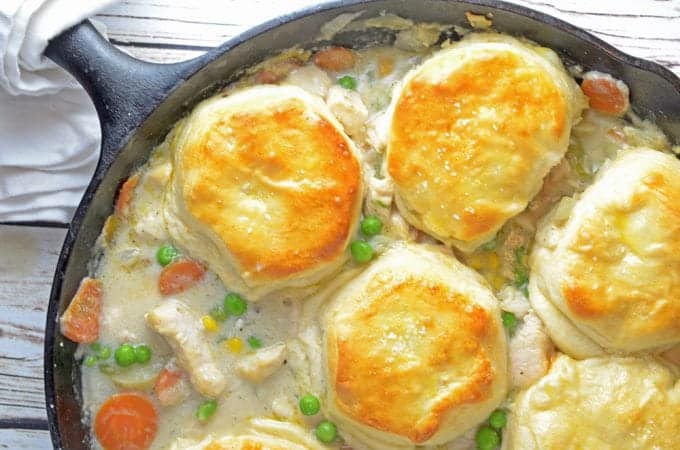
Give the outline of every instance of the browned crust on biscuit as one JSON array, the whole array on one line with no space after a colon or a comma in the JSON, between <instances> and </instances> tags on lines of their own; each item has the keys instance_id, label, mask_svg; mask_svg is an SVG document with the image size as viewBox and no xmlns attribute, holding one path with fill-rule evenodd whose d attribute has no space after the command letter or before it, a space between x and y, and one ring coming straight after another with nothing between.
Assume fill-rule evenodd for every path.
<instances>
[{"instance_id":1,"label":"browned crust on biscuit","mask_svg":"<svg viewBox=\"0 0 680 450\"><path fill-rule=\"evenodd\" d=\"M576 255L567 268L567 277L560 288L569 313L609 339L630 341L640 339L650 340L653 335L665 341L680 338L680 279L677 275L680 271L680 207L676 199L680 198L680 184L669 179L672 175L655 169L643 176L639 183L624 201L617 197L598 214L585 218L569 248ZM662 221L641 230L638 214L647 214L646 221ZM646 279L644 273L653 274L655 279Z\"/></svg>"},{"instance_id":2,"label":"browned crust on biscuit","mask_svg":"<svg viewBox=\"0 0 680 450\"><path fill-rule=\"evenodd\" d=\"M259 442L253 438L245 438L238 440L234 440L223 445L217 442L209 443L204 450L275 450L285 450L285 447L278 445L263 444L262 442Z\"/></svg>"},{"instance_id":3,"label":"browned crust on biscuit","mask_svg":"<svg viewBox=\"0 0 680 450\"><path fill-rule=\"evenodd\" d=\"M563 293L571 311L584 318L592 318L601 316L609 310L603 302L605 292L601 287L597 289L590 289L584 286L577 285L575 286L564 286Z\"/></svg>"},{"instance_id":4,"label":"browned crust on biscuit","mask_svg":"<svg viewBox=\"0 0 680 450\"><path fill-rule=\"evenodd\" d=\"M321 263L333 260L343 252L352 229L361 196L361 169L346 137L328 120L320 116L310 117L310 111L299 101L291 99L268 110L235 114L216 122L198 145L184 151L181 163L185 174L184 200L190 213L217 234L243 271L260 280L279 279L306 271ZM262 202L268 209L263 219L231 202L246 201ZM254 220L249 228L238 224L237 217L240 213Z\"/></svg>"},{"instance_id":5,"label":"browned crust on biscuit","mask_svg":"<svg viewBox=\"0 0 680 450\"><path fill-rule=\"evenodd\" d=\"M495 339L490 314L484 309L441 283L412 276L390 279L384 273L373 278L366 286L359 310L343 322L334 324L328 336L329 366L336 394L336 404L344 414L362 424L407 438L416 444L425 442L435 434L444 420L459 406L481 402L490 397L496 376L487 347Z\"/></svg>"},{"instance_id":6,"label":"browned crust on biscuit","mask_svg":"<svg viewBox=\"0 0 680 450\"><path fill-rule=\"evenodd\" d=\"M388 155L388 169L407 207L436 221L450 235L442 237L466 241L472 241L499 227L510 216L518 212L508 213L508 204L515 201L513 191L523 197L529 194L518 189L526 178L535 177L536 161L540 159L544 150L533 140L537 133L545 133L559 142L568 124L568 107L564 96L550 77L542 68L528 64L515 54L498 52L486 59L475 59L457 68L446 79L435 84L421 76L416 76L405 86L395 107L392 121ZM483 109L493 110L497 117L492 123L480 118ZM438 219L435 214L447 216Z\"/></svg>"}]
</instances>

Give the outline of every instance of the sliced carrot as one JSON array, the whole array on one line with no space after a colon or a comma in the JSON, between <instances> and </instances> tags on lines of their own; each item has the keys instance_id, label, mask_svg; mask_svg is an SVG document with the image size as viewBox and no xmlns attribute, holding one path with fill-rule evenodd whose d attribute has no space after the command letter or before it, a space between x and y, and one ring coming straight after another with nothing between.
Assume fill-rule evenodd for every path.
<instances>
[{"instance_id":1,"label":"sliced carrot","mask_svg":"<svg viewBox=\"0 0 680 450\"><path fill-rule=\"evenodd\" d=\"M348 48L334 46L336 47L329 47L316 53L312 58L312 60L319 68L330 71L340 71L347 70L353 67L355 63L355 57L353 52Z\"/></svg>"},{"instance_id":2,"label":"sliced carrot","mask_svg":"<svg viewBox=\"0 0 680 450\"><path fill-rule=\"evenodd\" d=\"M179 382L182 377L182 372L178 369L173 369L165 367L160 372L154 386L154 391L156 392L166 390L171 388Z\"/></svg>"},{"instance_id":3,"label":"sliced carrot","mask_svg":"<svg viewBox=\"0 0 680 450\"><path fill-rule=\"evenodd\" d=\"M584 76L581 86L584 93L588 97L590 107L605 114L617 116L624 114L629 109L629 90L626 84L620 80L618 80L607 74L596 72L588 72Z\"/></svg>"},{"instance_id":4,"label":"sliced carrot","mask_svg":"<svg viewBox=\"0 0 680 450\"><path fill-rule=\"evenodd\" d=\"M80 343L91 343L97 341L99 334L99 318L101 310L102 290L102 285L100 281L86 276L82 281L76 293L60 319L60 329L62 334L72 341Z\"/></svg>"},{"instance_id":5,"label":"sliced carrot","mask_svg":"<svg viewBox=\"0 0 680 450\"><path fill-rule=\"evenodd\" d=\"M159 374L154 386L154 392L160 404L164 406L171 406L179 403L185 396L186 385L182 371L175 368L165 367Z\"/></svg>"},{"instance_id":6,"label":"sliced carrot","mask_svg":"<svg viewBox=\"0 0 680 450\"><path fill-rule=\"evenodd\" d=\"M152 403L146 396L136 393L120 393L109 397L101 406L95 418L94 425L94 431L98 441L105 450L141 450L149 448L157 433L158 423L157 413Z\"/></svg>"},{"instance_id":7,"label":"sliced carrot","mask_svg":"<svg viewBox=\"0 0 680 450\"><path fill-rule=\"evenodd\" d=\"M394 71L395 63L394 59L390 57L381 57L378 61L378 74L380 77L384 77L390 74Z\"/></svg>"},{"instance_id":8,"label":"sliced carrot","mask_svg":"<svg viewBox=\"0 0 680 450\"><path fill-rule=\"evenodd\" d=\"M205 274L205 268L198 262L189 258L178 258L164 268L160 274L158 282L159 290L162 295L170 295L180 293L185 291L193 286L201 280Z\"/></svg>"},{"instance_id":9,"label":"sliced carrot","mask_svg":"<svg viewBox=\"0 0 680 450\"><path fill-rule=\"evenodd\" d=\"M260 70L255 76L255 82L259 84L274 84L279 82L283 78L277 74L270 70Z\"/></svg>"},{"instance_id":10,"label":"sliced carrot","mask_svg":"<svg viewBox=\"0 0 680 450\"><path fill-rule=\"evenodd\" d=\"M288 58L286 59L280 60L270 64L267 68L262 70L255 75L255 82L263 84L272 84L277 83L286 77L291 72L301 66L301 61L294 58Z\"/></svg>"},{"instance_id":11,"label":"sliced carrot","mask_svg":"<svg viewBox=\"0 0 680 450\"><path fill-rule=\"evenodd\" d=\"M140 177L139 173L137 173L128 178L125 182L121 185L115 205L115 213L123 215L125 213L133 196L134 191L139 181Z\"/></svg>"}]
</instances>

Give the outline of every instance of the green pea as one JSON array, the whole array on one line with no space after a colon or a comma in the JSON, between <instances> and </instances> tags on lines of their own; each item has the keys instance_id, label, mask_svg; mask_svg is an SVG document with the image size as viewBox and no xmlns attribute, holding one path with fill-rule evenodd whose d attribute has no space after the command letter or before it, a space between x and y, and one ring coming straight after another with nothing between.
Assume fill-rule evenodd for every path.
<instances>
[{"instance_id":1,"label":"green pea","mask_svg":"<svg viewBox=\"0 0 680 450\"><path fill-rule=\"evenodd\" d=\"M501 409L497 409L491 413L488 420L491 427L497 430L500 430L506 426L507 420L506 412Z\"/></svg>"},{"instance_id":2,"label":"green pea","mask_svg":"<svg viewBox=\"0 0 680 450\"><path fill-rule=\"evenodd\" d=\"M518 288L522 288L520 287L528 284L529 277L528 272L528 271L525 267L517 267L514 274L515 278L514 280L515 284Z\"/></svg>"},{"instance_id":3,"label":"green pea","mask_svg":"<svg viewBox=\"0 0 680 450\"><path fill-rule=\"evenodd\" d=\"M299 407L302 413L307 416L311 416L317 414L320 409L320 403L319 399L315 396L311 394L306 394L300 398L299 403Z\"/></svg>"},{"instance_id":4,"label":"green pea","mask_svg":"<svg viewBox=\"0 0 680 450\"><path fill-rule=\"evenodd\" d=\"M517 326L518 322L517 318L512 312L502 311L501 316L503 325L508 331L513 332Z\"/></svg>"},{"instance_id":5,"label":"green pea","mask_svg":"<svg viewBox=\"0 0 680 450\"><path fill-rule=\"evenodd\" d=\"M92 351L96 352L100 351L102 347L101 343L97 342L93 342L95 343L91 343L89 346Z\"/></svg>"},{"instance_id":6,"label":"green pea","mask_svg":"<svg viewBox=\"0 0 680 450\"><path fill-rule=\"evenodd\" d=\"M317 437L321 442L326 443L330 443L336 438L337 434L337 428L335 424L329 421L325 420L320 423L316 428L315 433Z\"/></svg>"},{"instance_id":7,"label":"green pea","mask_svg":"<svg viewBox=\"0 0 680 450\"><path fill-rule=\"evenodd\" d=\"M228 318L228 314L225 310L223 305L217 305L211 309L209 313L212 318L219 322L223 322Z\"/></svg>"},{"instance_id":8,"label":"green pea","mask_svg":"<svg viewBox=\"0 0 680 450\"><path fill-rule=\"evenodd\" d=\"M515 249L515 255L516 263L521 264L525 264L525 260L528 253L526 247L520 246Z\"/></svg>"},{"instance_id":9,"label":"green pea","mask_svg":"<svg viewBox=\"0 0 680 450\"><path fill-rule=\"evenodd\" d=\"M173 246L168 244L169 245L164 245L159 248L156 254L156 257L159 264L164 267L171 263L179 255L179 251Z\"/></svg>"},{"instance_id":10,"label":"green pea","mask_svg":"<svg viewBox=\"0 0 680 450\"><path fill-rule=\"evenodd\" d=\"M486 252L492 251L496 249L497 243L496 238L495 238L490 241L487 242L481 246L481 249Z\"/></svg>"},{"instance_id":11,"label":"green pea","mask_svg":"<svg viewBox=\"0 0 680 450\"><path fill-rule=\"evenodd\" d=\"M262 347L262 341L258 338L254 336L250 336L247 340L247 341L249 345L252 349L258 349Z\"/></svg>"},{"instance_id":12,"label":"green pea","mask_svg":"<svg viewBox=\"0 0 680 450\"><path fill-rule=\"evenodd\" d=\"M527 249L524 247L520 247L515 250L515 254L514 281L515 286L520 289L523 294L528 298L529 269L527 263Z\"/></svg>"},{"instance_id":13,"label":"green pea","mask_svg":"<svg viewBox=\"0 0 680 450\"><path fill-rule=\"evenodd\" d=\"M110 347L106 346L99 346L99 348L96 352L97 359L104 360L108 359L111 355L111 351Z\"/></svg>"},{"instance_id":14,"label":"green pea","mask_svg":"<svg viewBox=\"0 0 680 450\"><path fill-rule=\"evenodd\" d=\"M123 344L117 348L114 353L114 357L117 364L122 367L127 367L135 363L135 350L133 346L129 344Z\"/></svg>"},{"instance_id":15,"label":"green pea","mask_svg":"<svg viewBox=\"0 0 680 450\"><path fill-rule=\"evenodd\" d=\"M215 413L217 409L217 401L213 399L214 400L208 400L200 404L196 412L196 416L200 421L204 422L211 418Z\"/></svg>"},{"instance_id":16,"label":"green pea","mask_svg":"<svg viewBox=\"0 0 680 450\"><path fill-rule=\"evenodd\" d=\"M94 355L89 355L84 359L83 364L87 367L92 367L96 364L98 360L96 356Z\"/></svg>"},{"instance_id":17,"label":"green pea","mask_svg":"<svg viewBox=\"0 0 680 450\"><path fill-rule=\"evenodd\" d=\"M361 222L360 227L363 234L367 236L374 236L380 234L383 225L381 221L378 217L372 216L366 216Z\"/></svg>"},{"instance_id":18,"label":"green pea","mask_svg":"<svg viewBox=\"0 0 680 450\"><path fill-rule=\"evenodd\" d=\"M227 314L234 316L241 316L246 312L247 308L247 302L239 295L235 293L230 293L225 297L224 302L224 308Z\"/></svg>"},{"instance_id":19,"label":"green pea","mask_svg":"<svg viewBox=\"0 0 680 450\"><path fill-rule=\"evenodd\" d=\"M519 290L522 292L525 297L525 298L529 298L528 285L528 280L527 282L522 284L518 286Z\"/></svg>"},{"instance_id":20,"label":"green pea","mask_svg":"<svg viewBox=\"0 0 680 450\"><path fill-rule=\"evenodd\" d=\"M478 450L492 450L496 449L500 442L500 437L496 431L492 428L488 426L484 426L478 430L475 438Z\"/></svg>"},{"instance_id":21,"label":"green pea","mask_svg":"<svg viewBox=\"0 0 680 450\"><path fill-rule=\"evenodd\" d=\"M370 261L373 257L374 252L372 247L366 241L358 240L351 243L350 248L351 253L355 261L361 263L365 263Z\"/></svg>"},{"instance_id":22,"label":"green pea","mask_svg":"<svg viewBox=\"0 0 680 450\"><path fill-rule=\"evenodd\" d=\"M342 87L349 90L355 90L357 86L357 80L353 77L349 75L341 76L338 80L338 84Z\"/></svg>"},{"instance_id":23,"label":"green pea","mask_svg":"<svg viewBox=\"0 0 680 450\"><path fill-rule=\"evenodd\" d=\"M149 362L152 355L152 350L148 345L142 344L135 346L134 351L134 358L136 363L145 364Z\"/></svg>"}]
</instances>

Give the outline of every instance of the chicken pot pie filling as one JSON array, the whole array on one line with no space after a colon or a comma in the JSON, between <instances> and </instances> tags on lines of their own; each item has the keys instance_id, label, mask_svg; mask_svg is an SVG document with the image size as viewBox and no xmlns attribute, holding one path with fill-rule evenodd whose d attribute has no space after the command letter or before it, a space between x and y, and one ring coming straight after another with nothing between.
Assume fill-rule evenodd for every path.
<instances>
[{"instance_id":1,"label":"chicken pot pie filling","mask_svg":"<svg viewBox=\"0 0 680 450\"><path fill-rule=\"evenodd\" d=\"M394 42L349 48L321 45L311 50L291 49L248 69L239 80L194 108L121 186L114 209L100 235L91 270L60 319L61 333L79 344L84 416L91 428L94 449L441 449L616 448L623 432L644 448L667 448L680 424L680 333L678 326L680 263L680 200L678 151L658 127L632 112L627 85L609 75L562 62L556 53L527 40L494 32L487 17L468 15L473 29L418 22L387 14L369 19L344 15L323 26L321 39L361 30L392 33ZM608 418L617 428L578 427L578 411ZM596 387L614 379L621 380L604 393Z\"/></svg>"}]
</instances>

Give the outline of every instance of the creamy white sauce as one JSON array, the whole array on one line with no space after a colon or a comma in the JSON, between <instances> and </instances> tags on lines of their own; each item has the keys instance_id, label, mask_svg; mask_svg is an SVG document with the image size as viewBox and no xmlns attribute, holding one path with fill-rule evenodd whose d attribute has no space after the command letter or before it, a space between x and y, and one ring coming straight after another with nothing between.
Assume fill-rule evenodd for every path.
<instances>
[{"instance_id":1,"label":"creamy white sauce","mask_svg":"<svg viewBox=\"0 0 680 450\"><path fill-rule=\"evenodd\" d=\"M193 388L187 399L176 406L159 408L159 428L152 449L166 448L179 437L199 440L208 434L237 433L253 417L274 418L301 424L311 435L321 416L306 418L300 414L297 404L299 397L315 387L295 367L306 364L321 364L305 357L306 334L319 332L309 321L303 320L304 299L269 299L250 304L244 316L227 318L215 332L205 331L205 349L211 352L227 380L227 388L219 398L216 414L206 423L199 422L194 413L203 399ZM145 324L145 313L165 301L158 290L157 282L161 269L154 256L159 246L171 242L160 214L164 186L170 171L167 144L161 144L152 154L148 163L139 170L143 174L132 201L128 221L121 221L108 238L102 238L103 255L93 275L103 282L104 299L101 320L100 343L114 349L122 343L145 343L153 348L153 357L146 370L148 378L174 356L165 341ZM471 254L456 256L484 275L497 294L515 284L518 269L517 248L530 248L536 223L561 197L583 190L603 163L623 147L643 144L664 151L671 151L667 139L654 125L631 116L627 120L605 116L589 110L573 131L571 144L564 163L554 169L542 191L525 212L508 222L499 233L493 250L481 249ZM357 93L367 112L365 134L355 133L353 137L362 150L368 189L365 213L380 216L385 224L384 234L373 239L372 243L379 253L394 239L429 242L433 239L407 225L392 204L392 186L381 171L382 157L379 134L384 132L380 114L390 103L390 95L395 84L434 49L415 45L417 35L431 40L433 27L413 31L401 37L401 48L377 47L359 51L356 66L346 72L326 74L313 67L311 62L285 82L301 85L316 95L324 96L342 75L353 75L358 81ZM252 383L240 377L235 368L240 360L253 352L246 341L253 335L265 345L286 344L286 360L279 369L259 383ZM212 272L208 272L204 280L194 287L173 297L187 304L198 318L207 315L212 308L222 302L228 290ZM83 367L83 408L91 419L105 399L120 390L100 367ZM474 448L474 429L467 435L443 448L455 449ZM223 340L238 337L244 344L241 354L229 350ZM507 310L524 311L521 303L526 300L515 291ZM112 356L105 363L115 370L142 371L138 365L118 370ZM410 24L397 21L398 26L408 30ZM86 347L81 353L92 353ZM328 446L340 447L342 442ZM345 270L353 268L351 261Z\"/></svg>"}]
</instances>

